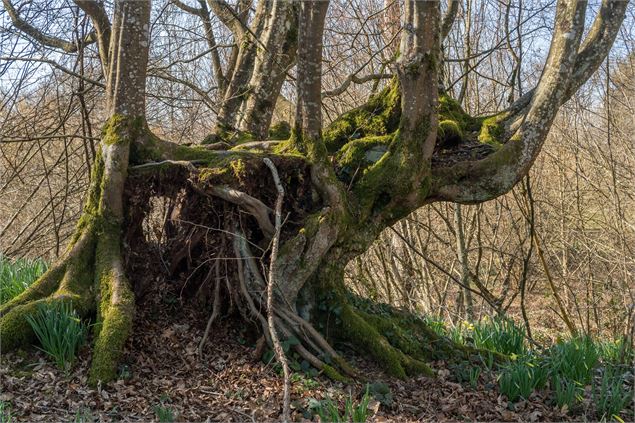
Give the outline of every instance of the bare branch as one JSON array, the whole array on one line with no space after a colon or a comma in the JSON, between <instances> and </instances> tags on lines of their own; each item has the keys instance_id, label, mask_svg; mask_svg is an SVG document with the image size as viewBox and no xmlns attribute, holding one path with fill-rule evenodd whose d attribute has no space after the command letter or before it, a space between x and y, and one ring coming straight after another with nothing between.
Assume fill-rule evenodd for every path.
<instances>
[{"instance_id":1,"label":"bare branch","mask_svg":"<svg viewBox=\"0 0 635 423\"><path fill-rule=\"evenodd\" d=\"M459 8L460 0L450 0L449 2L448 9L443 17L443 21L441 27L441 42L447 37L451 30L457 15Z\"/></svg>"},{"instance_id":2,"label":"bare branch","mask_svg":"<svg viewBox=\"0 0 635 423\"><path fill-rule=\"evenodd\" d=\"M45 46L61 50L67 53L73 53L78 50L78 46L73 42L47 34L38 29L20 17L17 11L10 0L2 0L5 8L15 27L30 37L35 41ZM84 41L85 45L93 43L98 40L95 32L92 32L87 35Z\"/></svg>"},{"instance_id":3,"label":"bare branch","mask_svg":"<svg viewBox=\"0 0 635 423\"><path fill-rule=\"evenodd\" d=\"M340 86L331 90L325 91L322 92L322 97L330 97L337 96L341 94L347 90L351 83L360 84L373 80L389 79L393 77L394 75L390 73L372 73L362 77L358 77L357 74L352 74L348 76Z\"/></svg>"},{"instance_id":4,"label":"bare branch","mask_svg":"<svg viewBox=\"0 0 635 423\"><path fill-rule=\"evenodd\" d=\"M50 59L40 58L10 57L0 57L0 60L11 61L23 61L44 63L49 65L69 75L83 80L100 88L105 89L105 84L87 77L79 74L61 65L55 61Z\"/></svg>"},{"instance_id":5,"label":"bare branch","mask_svg":"<svg viewBox=\"0 0 635 423\"><path fill-rule=\"evenodd\" d=\"M103 71L105 76L108 68L108 51L110 42L111 28L111 24L107 13L103 5L94 0L74 0L77 5L90 17L94 28L95 28L96 38Z\"/></svg>"}]
</instances>

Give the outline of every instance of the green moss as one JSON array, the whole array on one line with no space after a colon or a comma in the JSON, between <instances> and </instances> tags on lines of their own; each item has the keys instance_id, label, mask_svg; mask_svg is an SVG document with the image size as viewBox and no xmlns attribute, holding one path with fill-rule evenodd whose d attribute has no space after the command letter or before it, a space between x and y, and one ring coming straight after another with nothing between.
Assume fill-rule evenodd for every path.
<instances>
[{"instance_id":1,"label":"green moss","mask_svg":"<svg viewBox=\"0 0 635 423\"><path fill-rule=\"evenodd\" d=\"M377 330L377 329L361 317L348 305L344 304L340 315L341 323L341 332L339 336L351 342L354 346L358 350L368 354L389 374L401 378L405 378L406 373L401 363L401 358L399 354Z\"/></svg>"},{"instance_id":2,"label":"green moss","mask_svg":"<svg viewBox=\"0 0 635 423\"><path fill-rule=\"evenodd\" d=\"M478 138L481 143L486 143L498 148L504 143L503 137L504 135L504 127L502 123L506 116L506 114L500 114L481 119L482 121Z\"/></svg>"},{"instance_id":3,"label":"green moss","mask_svg":"<svg viewBox=\"0 0 635 423\"><path fill-rule=\"evenodd\" d=\"M227 143L231 145L236 145L247 142L253 141L256 138L250 132L244 131L240 131L236 129L224 126L219 126L216 131L216 132L206 136L202 142L203 145L213 144L221 142Z\"/></svg>"},{"instance_id":4,"label":"green moss","mask_svg":"<svg viewBox=\"0 0 635 423\"><path fill-rule=\"evenodd\" d=\"M300 150L297 149L295 144L293 140L291 139L279 143L273 147L272 152L276 154L289 156L304 157ZM292 135L289 136L292 137Z\"/></svg>"},{"instance_id":5,"label":"green moss","mask_svg":"<svg viewBox=\"0 0 635 423\"><path fill-rule=\"evenodd\" d=\"M56 295L63 296L75 296L76 298L72 304L80 316L84 317L94 312L95 308L94 270L95 244L93 235L89 234L84 244L76 256L70 257L67 265L66 272L59 285Z\"/></svg>"},{"instance_id":6,"label":"green moss","mask_svg":"<svg viewBox=\"0 0 635 423\"><path fill-rule=\"evenodd\" d=\"M399 84L393 80L386 88L376 95L371 97L367 103L340 116L327 127L324 132L324 141L328 151L331 155L336 152L349 142L371 136L384 136L392 133L397 130L401 116ZM466 113L458 102L446 94L440 94L438 112L440 122L448 121L456 124L451 128L440 128L451 130L454 135L459 135L462 141L465 137L465 133L479 130L483 119L475 118Z\"/></svg>"},{"instance_id":7,"label":"green moss","mask_svg":"<svg viewBox=\"0 0 635 423\"><path fill-rule=\"evenodd\" d=\"M402 360L402 365L407 374L411 376L421 375L421 374L425 375L429 377L434 377L435 373L427 364L421 361L404 354Z\"/></svg>"},{"instance_id":8,"label":"green moss","mask_svg":"<svg viewBox=\"0 0 635 423\"><path fill-rule=\"evenodd\" d=\"M230 167L235 177L239 180L243 177L246 170L246 166L244 161L240 159L238 159L230 162Z\"/></svg>"},{"instance_id":9,"label":"green moss","mask_svg":"<svg viewBox=\"0 0 635 423\"><path fill-rule=\"evenodd\" d=\"M134 142L130 145L129 162L132 165L140 164L154 161L158 161L162 159L162 155L159 147L158 146L162 141L155 137L149 134L149 139L147 143Z\"/></svg>"},{"instance_id":10,"label":"green moss","mask_svg":"<svg viewBox=\"0 0 635 423\"><path fill-rule=\"evenodd\" d=\"M447 147L456 145L462 142L465 138L464 132L456 121L447 119L439 122L437 137L437 144L443 147Z\"/></svg>"},{"instance_id":11,"label":"green moss","mask_svg":"<svg viewBox=\"0 0 635 423\"><path fill-rule=\"evenodd\" d=\"M72 248L78 240L81 235L92 226L95 219L99 213L99 206L102 190L104 167L103 157L100 149L97 154L91 170L91 177L87 195L84 203L83 212L78 221L72 238L69 244L68 249Z\"/></svg>"},{"instance_id":12,"label":"green moss","mask_svg":"<svg viewBox=\"0 0 635 423\"><path fill-rule=\"evenodd\" d=\"M268 133L269 139L276 140L287 140L291 135L291 126L288 122L284 121L280 121L270 127Z\"/></svg>"},{"instance_id":13,"label":"green moss","mask_svg":"<svg viewBox=\"0 0 635 423\"><path fill-rule=\"evenodd\" d=\"M256 139L254 135L250 132L242 131L236 133L232 139L233 139L233 144L239 145L244 143L253 141Z\"/></svg>"},{"instance_id":14,"label":"green moss","mask_svg":"<svg viewBox=\"0 0 635 423\"><path fill-rule=\"evenodd\" d=\"M325 163L328 159L328 153L324 143L324 139L314 138L310 137L303 133L294 130L292 130L289 142L293 150L297 151L308 160L314 163Z\"/></svg>"},{"instance_id":15,"label":"green moss","mask_svg":"<svg viewBox=\"0 0 635 423\"><path fill-rule=\"evenodd\" d=\"M130 144L145 132L145 121L143 116L135 116L135 117L116 114L108 119L102 130L102 142L107 145L120 144Z\"/></svg>"},{"instance_id":16,"label":"green moss","mask_svg":"<svg viewBox=\"0 0 635 423\"><path fill-rule=\"evenodd\" d=\"M213 133L206 136L202 142L203 145L212 144L219 142L228 142L231 140L233 132L233 128L230 127L219 122L216 127L216 131Z\"/></svg>"},{"instance_id":17,"label":"green moss","mask_svg":"<svg viewBox=\"0 0 635 423\"><path fill-rule=\"evenodd\" d=\"M373 359L377 361L384 370L391 375L403 378L407 375L425 374L430 376L434 374L427 364L417 358L425 358L422 348L414 336L406 334L404 327L391 317L382 315L374 315L355 310L350 305L344 305L340 316L341 320L342 336L353 343L353 345L361 351L370 354Z\"/></svg>"},{"instance_id":18,"label":"green moss","mask_svg":"<svg viewBox=\"0 0 635 423\"><path fill-rule=\"evenodd\" d=\"M222 178L228 175L228 169L224 168L205 168L200 171L199 176L199 180L203 182L209 180L217 180L218 178Z\"/></svg>"},{"instance_id":19,"label":"green moss","mask_svg":"<svg viewBox=\"0 0 635 423\"><path fill-rule=\"evenodd\" d=\"M389 135L383 136L371 136L349 142L336 154L336 161L340 167L347 167L356 168L365 164L377 162L386 151L393 137Z\"/></svg>"},{"instance_id":20,"label":"green moss","mask_svg":"<svg viewBox=\"0 0 635 423\"><path fill-rule=\"evenodd\" d=\"M324 130L323 137L326 148L329 153L334 153L350 141L370 136L377 136L390 134L398 128L401 111L400 106L400 96L398 83L394 79L387 87L377 94L371 97L367 103L340 116Z\"/></svg>"},{"instance_id":21,"label":"green moss","mask_svg":"<svg viewBox=\"0 0 635 423\"><path fill-rule=\"evenodd\" d=\"M174 148L170 155L173 160L184 161L192 161L204 163L208 167L223 167L229 164L232 160L247 157L254 154L243 151L220 151L210 150L200 146L187 146L179 145Z\"/></svg>"},{"instance_id":22,"label":"green moss","mask_svg":"<svg viewBox=\"0 0 635 423\"><path fill-rule=\"evenodd\" d=\"M143 116L127 116L117 114L108 119L102 130L102 143L105 145L112 145L116 144L129 145L129 162L132 164L137 164L149 161L155 161L161 158L161 154L159 145L163 142L149 130Z\"/></svg>"},{"instance_id":23,"label":"green moss","mask_svg":"<svg viewBox=\"0 0 635 423\"><path fill-rule=\"evenodd\" d=\"M438 111L439 115L439 121L449 120L455 122L459 127L462 132L478 130L480 123L479 119L473 117L466 113L458 102L447 94L443 94L439 96L439 107Z\"/></svg>"},{"instance_id":24,"label":"green moss","mask_svg":"<svg viewBox=\"0 0 635 423\"><path fill-rule=\"evenodd\" d=\"M126 341L132 329L134 312L134 295L125 278L115 267L121 255L119 230L118 226L112 225L103 227L98 242L96 252L96 267L95 278L100 290L100 300L97 310L97 324L94 329L96 337L89 383L94 386L99 382L107 382L115 379L117 375L117 367Z\"/></svg>"},{"instance_id":25,"label":"green moss","mask_svg":"<svg viewBox=\"0 0 635 423\"><path fill-rule=\"evenodd\" d=\"M76 295L61 295L55 294L44 298L14 307L0 319L0 337L3 351L9 351L21 347L26 347L32 344L36 339L35 335L30 325L27 320L27 316L35 316L40 306L47 305L62 301L74 304L82 300Z\"/></svg>"},{"instance_id":26,"label":"green moss","mask_svg":"<svg viewBox=\"0 0 635 423\"><path fill-rule=\"evenodd\" d=\"M392 204L393 198L405 198L413 192L421 193L420 187L412 185L420 183L418 176L425 167L422 144L424 143L430 129L429 122L424 120L418 124L409 138L402 137L400 130L396 131L387 151L378 162L367 168L358 183L354 185L353 189L360 205L364 216L381 213L385 207L391 204L392 208L386 211L385 218L392 220L404 217L410 210L406 207L401 207L398 203ZM415 163L419 167L412 167Z\"/></svg>"},{"instance_id":27,"label":"green moss","mask_svg":"<svg viewBox=\"0 0 635 423\"><path fill-rule=\"evenodd\" d=\"M358 313L388 339L391 344L406 354L422 359L425 358L425 353L422 347L423 343L412 332L408 333L401 322L390 316L366 313L358 311Z\"/></svg>"},{"instance_id":28,"label":"green moss","mask_svg":"<svg viewBox=\"0 0 635 423\"><path fill-rule=\"evenodd\" d=\"M8 351L13 350L19 347L26 347L33 343L35 339L35 335L27 320L27 316L34 316L37 311L37 305L47 303L45 298L25 304L19 305L14 307L0 319L0 338L2 342L2 351Z\"/></svg>"},{"instance_id":29,"label":"green moss","mask_svg":"<svg viewBox=\"0 0 635 423\"><path fill-rule=\"evenodd\" d=\"M117 366L120 360L126 341L132 330L134 310L134 296L128 286L119 293L116 303L111 303L111 298L106 299L102 299L102 320L100 326L99 332L96 339L89 382L92 385L96 385L99 381L106 382L114 380L117 375Z\"/></svg>"},{"instance_id":30,"label":"green moss","mask_svg":"<svg viewBox=\"0 0 635 423\"><path fill-rule=\"evenodd\" d=\"M323 373L332 380L347 383L351 381L349 379L345 377L333 367L325 364L322 370Z\"/></svg>"},{"instance_id":31,"label":"green moss","mask_svg":"<svg viewBox=\"0 0 635 423\"><path fill-rule=\"evenodd\" d=\"M336 155L337 170L336 171L339 179L348 182L355 176L359 176L363 175L364 170L374 163L380 160L387 150L393 136L370 136L347 143Z\"/></svg>"}]
</instances>

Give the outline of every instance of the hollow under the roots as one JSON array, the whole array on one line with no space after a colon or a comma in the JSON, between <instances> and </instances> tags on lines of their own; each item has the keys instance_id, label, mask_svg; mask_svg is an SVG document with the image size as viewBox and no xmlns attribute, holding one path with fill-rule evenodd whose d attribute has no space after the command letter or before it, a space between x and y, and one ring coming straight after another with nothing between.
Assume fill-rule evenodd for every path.
<instances>
[{"instance_id":1,"label":"hollow under the roots","mask_svg":"<svg viewBox=\"0 0 635 423\"><path fill-rule=\"evenodd\" d=\"M271 231L267 224L276 193L267 168L259 159L246 165L239 158L221 169L199 169L178 165L131 173L126 184L124 222L120 227L86 215L78 226L78 235L66 256L25 293L0 309L0 332L5 350L34 341L24 316L36 311L38 304L69 300L83 317L96 316L95 342L90 382L113 380L128 335L132 332L135 297L142 297L159 278L175 285L182 296L214 307L208 329L218 315L237 312L270 342L266 320L265 293ZM307 279L299 302L278 291L274 299L275 327L280 338L289 341L297 355L332 379L362 378L332 346L342 342L375 360L387 373L399 377L433 373L425 361L441 358L469 357L473 351L456 345L434 333L418 318L385 305L377 305L347 293L343 279L344 260L335 256L323 258L325 265ZM323 207L312 186L308 167L297 160L278 158L275 162L287 192L283 207L286 218L281 237L283 243L316 222L311 217ZM130 288L125 275L133 282Z\"/></svg>"},{"instance_id":2,"label":"hollow under the roots","mask_svg":"<svg viewBox=\"0 0 635 423\"><path fill-rule=\"evenodd\" d=\"M255 213L222 198L214 189L226 181L227 175L217 171L199 171L193 179L186 167L176 166L131 178L126 195L128 201L125 243L132 247L126 260L129 274L135 275L135 293L141 296L158 277L165 278L178 286L179 293L214 308L210 322L223 313L239 312L246 321L253 322L269 341L265 310L266 272L268 266L270 235ZM387 306L377 306L366 300L349 295L344 287L343 270L347 262L327 257L324 261L331 264L331 270L321 267L316 274L309 278L303 291L311 291L311 304L302 304L279 293L275 299L275 320L278 333L283 340L294 338L300 342L291 342L296 354L335 380L360 376L333 348L339 342L343 342L368 355L390 374L399 377L423 373L429 375L433 373L425 361L446 357L471 355L469 349L458 347L430 330L421 319ZM283 241L306 229L311 216L321 206L311 186L307 167L298 169L297 163L278 160L277 165L287 191L283 210L288 213L282 235ZM250 164L249 168L238 165L231 166L233 188L269 207L274 204L276 192L266 167Z\"/></svg>"}]
</instances>

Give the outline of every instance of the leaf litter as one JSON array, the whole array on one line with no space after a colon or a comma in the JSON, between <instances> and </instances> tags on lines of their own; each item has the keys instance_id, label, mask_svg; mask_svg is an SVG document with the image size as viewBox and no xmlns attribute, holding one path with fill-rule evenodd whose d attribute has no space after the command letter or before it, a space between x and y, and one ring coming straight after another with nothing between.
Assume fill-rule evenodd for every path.
<instances>
[{"instance_id":1,"label":"leaf litter","mask_svg":"<svg viewBox=\"0 0 635 423\"><path fill-rule=\"evenodd\" d=\"M3 354L0 361L0 400L9 406L13 421L158 421L157 407L169 409L177 422L246 421L278 421L281 413L283 382L273 363L266 364L253 358L253 343L245 342L246 324L230 318L217 322L204 350L204 360L199 360L197 350L207 317L197 308L178 304L167 290L159 295L146 296L140 300L134 331L127 345L118 380L105 386L89 387L87 381L90 364L90 342L81 351L74 367L67 375L48 361L42 352L36 349ZM384 382L390 389L392 401L371 401L369 408L374 422L455 421L564 421L576 418L548 404L544 397L535 393L528 400L510 404L499 394L494 375L482 374L475 388L454 382L451 373L443 362L432 363L437 372L436 378L423 377L400 380L387 377L369 362L353 354L346 354L371 382ZM310 412L310 405L327 398L338 401L341 407L349 396L359 401L365 390L362 382L349 385L331 381L323 376L313 377L301 375L294 378L292 397L293 421L318 421Z\"/></svg>"}]
</instances>

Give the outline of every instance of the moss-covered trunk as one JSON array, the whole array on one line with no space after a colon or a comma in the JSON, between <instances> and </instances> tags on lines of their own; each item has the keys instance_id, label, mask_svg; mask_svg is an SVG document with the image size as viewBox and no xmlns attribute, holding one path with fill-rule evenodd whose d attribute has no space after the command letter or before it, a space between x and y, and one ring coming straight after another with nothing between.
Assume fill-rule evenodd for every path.
<instances>
[{"instance_id":1,"label":"moss-covered trunk","mask_svg":"<svg viewBox=\"0 0 635 423\"><path fill-rule=\"evenodd\" d=\"M50 306L54 303L70 303L82 318L95 319L95 346L90 378L91 384L112 380L116 375L117 365L127 337L131 330L134 311L134 298L124 273L121 250L122 219L123 213L122 198L130 144L138 135L140 126L137 119L114 116L105 127L103 142L98 156L93 166L92 177L82 216L78 223L70 244L66 251L56 264L29 288L0 308L0 335L4 351L27 345L34 341L34 333L27 320L29 316L34 316L40 307Z\"/></svg>"}]
</instances>

